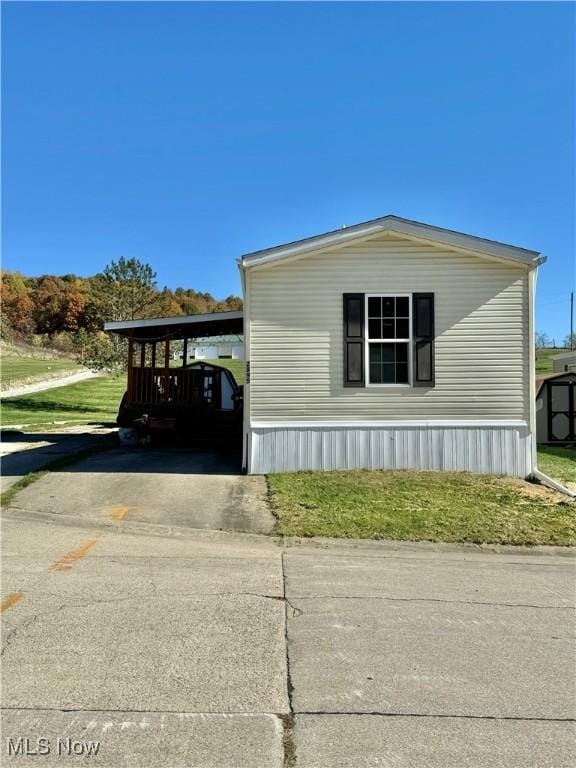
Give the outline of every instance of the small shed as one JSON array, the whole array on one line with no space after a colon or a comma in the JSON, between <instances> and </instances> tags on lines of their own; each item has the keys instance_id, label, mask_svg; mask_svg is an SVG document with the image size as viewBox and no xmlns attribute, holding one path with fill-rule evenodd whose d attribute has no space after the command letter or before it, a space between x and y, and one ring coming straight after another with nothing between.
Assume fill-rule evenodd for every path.
<instances>
[{"instance_id":1,"label":"small shed","mask_svg":"<svg viewBox=\"0 0 576 768\"><path fill-rule=\"evenodd\" d=\"M536 409L537 443L568 445L576 442L576 372L568 372L550 377L541 382L536 399Z\"/></svg>"},{"instance_id":2,"label":"small shed","mask_svg":"<svg viewBox=\"0 0 576 768\"><path fill-rule=\"evenodd\" d=\"M552 358L553 370L555 373L576 372L576 350L573 350L553 356Z\"/></svg>"}]
</instances>

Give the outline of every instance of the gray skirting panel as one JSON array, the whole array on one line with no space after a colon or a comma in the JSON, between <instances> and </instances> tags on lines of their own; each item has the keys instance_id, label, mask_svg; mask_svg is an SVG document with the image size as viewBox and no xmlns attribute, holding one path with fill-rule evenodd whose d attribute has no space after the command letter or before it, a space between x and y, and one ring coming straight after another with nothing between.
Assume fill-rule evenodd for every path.
<instances>
[{"instance_id":1,"label":"gray skirting panel","mask_svg":"<svg viewBox=\"0 0 576 768\"><path fill-rule=\"evenodd\" d=\"M371 469L405 469L451 471L468 471L477 473L526 477L532 472L532 439L526 423L522 422L494 424L453 424L321 425L255 425L250 429L249 444L249 473L254 474L308 470Z\"/></svg>"}]
</instances>

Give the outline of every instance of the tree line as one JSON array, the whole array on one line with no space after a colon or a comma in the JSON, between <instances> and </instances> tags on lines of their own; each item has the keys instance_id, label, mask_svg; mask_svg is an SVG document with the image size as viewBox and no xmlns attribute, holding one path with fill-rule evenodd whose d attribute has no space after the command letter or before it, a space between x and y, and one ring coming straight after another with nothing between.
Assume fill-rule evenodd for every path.
<instances>
[{"instance_id":1,"label":"tree line","mask_svg":"<svg viewBox=\"0 0 576 768\"><path fill-rule=\"evenodd\" d=\"M1 280L2 336L5 340L31 344L37 347L47 347L78 355L96 367L113 368L117 363L103 364L107 349L113 357L119 355L113 339L103 331L104 323L110 321L199 314L217 311L229 311L242 309L242 299L234 294L219 301L209 293L181 287L174 289L157 287L156 274L150 265L135 259L122 258L111 262L100 273L86 278L71 274L61 276L49 275L30 277L11 271L2 271Z\"/></svg>"}]
</instances>

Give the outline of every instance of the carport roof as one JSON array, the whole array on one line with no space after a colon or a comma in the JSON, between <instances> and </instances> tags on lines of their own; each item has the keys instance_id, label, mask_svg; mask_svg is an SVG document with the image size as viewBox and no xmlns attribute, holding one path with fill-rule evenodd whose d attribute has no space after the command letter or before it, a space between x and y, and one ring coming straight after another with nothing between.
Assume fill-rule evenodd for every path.
<instances>
[{"instance_id":1,"label":"carport roof","mask_svg":"<svg viewBox=\"0 0 576 768\"><path fill-rule=\"evenodd\" d=\"M104 330L120 334L119 335L136 339L189 338L217 336L243 333L243 311L229 311L195 315L158 318L153 318L142 320L117 321L105 323Z\"/></svg>"}]
</instances>

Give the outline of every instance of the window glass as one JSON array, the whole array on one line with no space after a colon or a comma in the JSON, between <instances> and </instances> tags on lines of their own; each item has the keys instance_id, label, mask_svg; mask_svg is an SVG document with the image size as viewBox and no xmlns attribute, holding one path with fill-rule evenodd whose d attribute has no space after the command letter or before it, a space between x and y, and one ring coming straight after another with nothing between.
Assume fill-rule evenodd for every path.
<instances>
[{"instance_id":1,"label":"window glass","mask_svg":"<svg viewBox=\"0 0 576 768\"><path fill-rule=\"evenodd\" d=\"M410 300L407 296L369 296L367 302L368 367L368 379L370 384L409 384L409 378Z\"/></svg>"},{"instance_id":2,"label":"window glass","mask_svg":"<svg viewBox=\"0 0 576 768\"><path fill-rule=\"evenodd\" d=\"M408 384L408 343L369 343L369 373L370 383L380 384L385 383L392 384L397 383Z\"/></svg>"}]
</instances>

